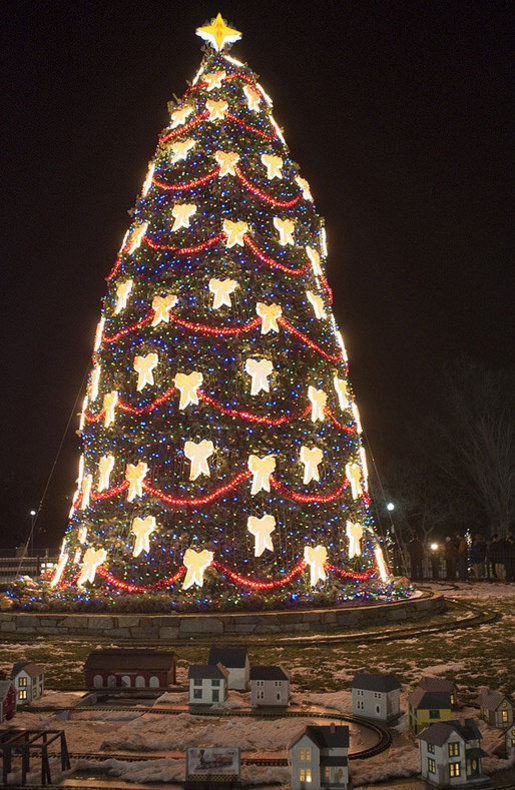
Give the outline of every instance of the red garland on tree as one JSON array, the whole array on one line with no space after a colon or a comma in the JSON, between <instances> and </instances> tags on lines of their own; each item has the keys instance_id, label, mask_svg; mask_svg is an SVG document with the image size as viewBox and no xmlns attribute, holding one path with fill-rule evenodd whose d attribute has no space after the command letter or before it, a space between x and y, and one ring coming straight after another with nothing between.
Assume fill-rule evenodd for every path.
<instances>
[{"instance_id":1,"label":"red garland on tree","mask_svg":"<svg viewBox=\"0 0 515 790\"><path fill-rule=\"evenodd\" d=\"M211 45L190 88L171 113L170 124L161 137L116 263L107 279L109 285L95 339L91 373L80 422L83 445L77 489L52 586L56 595L68 588L103 588L114 593L167 592L172 606L188 601L207 609L230 605L244 606L253 592L275 605L398 594L386 566L369 511L366 461L359 416L349 383L345 349L331 309L331 294L324 272L326 248L323 222L315 211L309 185L300 174L272 114L271 102L248 67L223 52L224 46L240 37L219 17L197 31Z\"/></svg>"}]
</instances>

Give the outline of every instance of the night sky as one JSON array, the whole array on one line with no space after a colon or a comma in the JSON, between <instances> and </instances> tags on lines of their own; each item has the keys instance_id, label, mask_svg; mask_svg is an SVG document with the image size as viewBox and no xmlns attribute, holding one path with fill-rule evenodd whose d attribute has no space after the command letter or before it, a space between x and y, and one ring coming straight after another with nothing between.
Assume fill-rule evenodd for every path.
<instances>
[{"instance_id":1,"label":"night sky","mask_svg":"<svg viewBox=\"0 0 515 790\"><path fill-rule=\"evenodd\" d=\"M231 53L251 66L274 101L275 116L327 222L329 251L328 278L334 290L336 318L343 330L350 359L350 373L367 434L380 471L404 459L409 428L433 409L443 364L462 355L497 369L514 367L513 300L509 266L513 258L511 174L512 100L509 66L515 15L513 2L404 0L316 2L225 2L220 8L207 2L63 0L3 1L1 8L4 42L0 52L3 78L2 136L3 210L1 304L4 332L2 347L1 548L12 544L11 535L30 526L29 510L40 501L71 412L73 416L38 519L38 544L55 546L63 532L77 469L79 442L75 433L106 276L113 264L161 130L168 122L167 101L185 91L201 60L201 43L194 30L219 12L244 34Z\"/></svg>"}]
</instances>

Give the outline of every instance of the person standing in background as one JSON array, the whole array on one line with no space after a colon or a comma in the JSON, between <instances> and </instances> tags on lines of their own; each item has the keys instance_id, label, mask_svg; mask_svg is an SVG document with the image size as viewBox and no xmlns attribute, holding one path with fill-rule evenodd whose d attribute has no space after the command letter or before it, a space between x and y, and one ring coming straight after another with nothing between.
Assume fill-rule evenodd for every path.
<instances>
[{"instance_id":1,"label":"person standing in background","mask_svg":"<svg viewBox=\"0 0 515 790\"><path fill-rule=\"evenodd\" d=\"M505 566L506 574L506 582L515 582L515 536L510 533L507 538L507 543L506 562Z\"/></svg>"},{"instance_id":2,"label":"person standing in background","mask_svg":"<svg viewBox=\"0 0 515 790\"><path fill-rule=\"evenodd\" d=\"M493 553L493 559L495 570L495 576L500 581L504 581L506 578L506 563L508 551L508 541L503 536L495 542Z\"/></svg>"},{"instance_id":3,"label":"person standing in background","mask_svg":"<svg viewBox=\"0 0 515 790\"><path fill-rule=\"evenodd\" d=\"M470 562L474 580L478 581L482 579L484 574L484 566L486 555L486 544L481 534L477 533L475 536L470 551Z\"/></svg>"},{"instance_id":4,"label":"person standing in background","mask_svg":"<svg viewBox=\"0 0 515 790\"><path fill-rule=\"evenodd\" d=\"M411 575L411 579L422 579L422 573L423 545L416 535L414 534L408 544L408 552L410 557Z\"/></svg>"},{"instance_id":5,"label":"person standing in background","mask_svg":"<svg viewBox=\"0 0 515 790\"><path fill-rule=\"evenodd\" d=\"M449 580L456 580L456 574L457 549L456 545L449 535L445 539L445 544L444 551L445 549L446 572L446 578Z\"/></svg>"},{"instance_id":6,"label":"person standing in background","mask_svg":"<svg viewBox=\"0 0 515 790\"><path fill-rule=\"evenodd\" d=\"M496 577L495 564L496 544L498 540L498 534L493 534L490 540L487 544L486 561L487 574L487 578L495 580Z\"/></svg>"}]
</instances>

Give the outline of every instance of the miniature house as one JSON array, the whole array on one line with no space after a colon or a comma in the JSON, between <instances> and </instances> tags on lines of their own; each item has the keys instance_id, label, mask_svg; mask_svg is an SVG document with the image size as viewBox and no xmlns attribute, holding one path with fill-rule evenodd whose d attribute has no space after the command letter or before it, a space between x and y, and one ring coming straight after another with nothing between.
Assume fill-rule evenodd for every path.
<instances>
[{"instance_id":1,"label":"miniature house","mask_svg":"<svg viewBox=\"0 0 515 790\"><path fill-rule=\"evenodd\" d=\"M176 664L175 655L172 651L145 649L121 649L113 649L97 650L90 653L84 665L86 687L92 689L106 689L135 688L139 689L166 688L176 682Z\"/></svg>"},{"instance_id":2,"label":"miniature house","mask_svg":"<svg viewBox=\"0 0 515 790\"><path fill-rule=\"evenodd\" d=\"M357 716L389 722L399 717L400 713L400 683L393 674L379 674L357 673L351 683L352 697L352 706L353 714Z\"/></svg>"},{"instance_id":3,"label":"miniature house","mask_svg":"<svg viewBox=\"0 0 515 790\"><path fill-rule=\"evenodd\" d=\"M481 758L488 755L480 748L479 742L482 736L473 719L461 719L433 724L418 736L420 745L421 767L422 777L438 787L446 787L462 786L473 787L477 784L484 785L486 777L482 772Z\"/></svg>"},{"instance_id":4,"label":"miniature house","mask_svg":"<svg viewBox=\"0 0 515 790\"><path fill-rule=\"evenodd\" d=\"M188 670L189 702L191 706L200 706L217 704L224 701L227 697L228 683L228 673L221 663L214 665L191 665Z\"/></svg>"},{"instance_id":5,"label":"miniature house","mask_svg":"<svg viewBox=\"0 0 515 790\"><path fill-rule=\"evenodd\" d=\"M13 717L16 712L16 692L13 683L9 680L0 680L0 724L4 721L9 720Z\"/></svg>"},{"instance_id":6,"label":"miniature house","mask_svg":"<svg viewBox=\"0 0 515 790\"><path fill-rule=\"evenodd\" d=\"M281 666L262 666L251 666L250 673L251 705L254 708L262 706L279 707L284 707L288 705L289 695L289 676Z\"/></svg>"},{"instance_id":7,"label":"miniature house","mask_svg":"<svg viewBox=\"0 0 515 790\"><path fill-rule=\"evenodd\" d=\"M310 725L304 728L301 734L291 743L289 751L291 771L291 790L323 790L330 788L340 790L348 790L349 786L348 756L349 736L349 728L345 726L336 726L332 724L328 726L318 726Z\"/></svg>"},{"instance_id":8,"label":"miniature house","mask_svg":"<svg viewBox=\"0 0 515 790\"><path fill-rule=\"evenodd\" d=\"M11 673L11 680L16 690L17 704L20 705L27 704L43 695L44 691L44 668L38 664L26 662L27 663L19 662L14 664Z\"/></svg>"},{"instance_id":9,"label":"miniature house","mask_svg":"<svg viewBox=\"0 0 515 790\"><path fill-rule=\"evenodd\" d=\"M450 695L452 708L457 706L457 688L454 682L443 678L439 678L431 676L423 676L418 685L418 687L422 688L427 691L434 692L448 692Z\"/></svg>"},{"instance_id":10,"label":"miniature house","mask_svg":"<svg viewBox=\"0 0 515 790\"><path fill-rule=\"evenodd\" d=\"M418 687L408 696L409 726L416 733L420 732L431 724L441 721L445 721L451 719L451 700L449 692L436 692L426 691L422 688Z\"/></svg>"},{"instance_id":11,"label":"miniature house","mask_svg":"<svg viewBox=\"0 0 515 790\"><path fill-rule=\"evenodd\" d=\"M228 681L228 688L238 690L248 690L249 684L250 664L247 649L231 647L229 648L211 648L209 653L208 664L213 665L222 664L228 672L229 676Z\"/></svg>"},{"instance_id":12,"label":"miniature house","mask_svg":"<svg viewBox=\"0 0 515 790\"><path fill-rule=\"evenodd\" d=\"M480 707L480 714L492 727L504 728L509 725L513 724L513 703L510 697L499 692L491 690L487 687L481 687L478 699L478 703Z\"/></svg>"}]
</instances>

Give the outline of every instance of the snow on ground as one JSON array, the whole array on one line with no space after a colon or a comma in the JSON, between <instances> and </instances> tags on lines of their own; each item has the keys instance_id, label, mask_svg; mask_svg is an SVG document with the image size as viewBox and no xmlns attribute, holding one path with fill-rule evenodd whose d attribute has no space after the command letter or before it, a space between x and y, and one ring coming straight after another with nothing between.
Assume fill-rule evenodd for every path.
<instances>
[{"instance_id":1,"label":"snow on ground","mask_svg":"<svg viewBox=\"0 0 515 790\"><path fill-rule=\"evenodd\" d=\"M352 714L352 692L341 690L341 691L325 693L309 693L297 696L292 695L292 702L304 702L308 705L318 706L336 711L343 714Z\"/></svg>"},{"instance_id":2,"label":"snow on ground","mask_svg":"<svg viewBox=\"0 0 515 790\"><path fill-rule=\"evenodd\" d=\"M357 785L394 778L399 778L417 775L420 770L420 763L419 750L409 745L397 748L392 748L387 752L366 760L353 760L349 767L353 784Z\"/></svg>"},{"instance_id":3,"label":"snow on ground","mask_svg":"<svg viewBox=\"0 0 515 790\"><path fill-rule=\"evenodd\" d=\"M64 728L70 752L98 751L102 748L118 752L167 752L171 755L137 763L108 759L102 763L80 763L90 771L107 769L111 775L133 783L182 781L185 762L171 757L189 746L239 746L242 750L255 752L286 751L289 742L315 716L305 708L351 713L350 679L359 671L396 673L402 685L401 708L406 712L408 696L422 675L453 678L456 682L461 706L455 716L477 718L478 710L472 706L479 686L487 683L493 687L514 692L510 670L510 639L515 623L515 585L461 583L455 586L434 585L436 589L460 603L457 615L463 616L469 604L502 613L502 619L471 630L418 635L403 641L389 640L375 644L360 636L361 645L309 646L302 647L249 644L252 663L283 663L293 676L291 707L305 713L302 718L273 720L232 717L216 718L189 714L187 710L188 693L173 688L155 701L155 707L184 707L184 712L177 715L158 715L146 706L139 711L104 712L93 708L84 712L71 712L69 720L62 721L63 714L18 711L13 725L36 729ZM49 677L78 686L82 681L81 660L96 645L62 640L54 645L49 638L46 643L0 644L0 667L9 671L14 660L33 660L46 664ZM389 751L369 760L351 760L351 773L356 786L383 780L413 776L419 772L419 753L414 737L406 735L408 715L404 712L394 731L394 745ZM481 722L482 748L491 755L484 760L485 771L491 772L503 769L508 763L492 754L501 744L502 733ZM245 779L256 784L267 782L288 782L290 769L249 767ZM192 645L180 645L178 683L186 683L188 663L199 663L205 651ZM80 698L80 693L48 692L36 705L74 706ZM249 707L249 695L231 691L222 707L228 711ZM361 734L351 726L351 742L354 748L360 742Z\"/></svg>"},{"instance_id":4,"label":"snow on ground","mask_svg":"<svg viewBox=\"0 0 515 790\"><path fill-rule=\"evenodd\" d=\"M125 781L133 783L179 782L184 781L185 773L185 760L181 759L161 758L163 759L149 760L141 763L129 762L109 758L101 763L80 759L77 764L77 769L91 773L96 772L105 773L109 776L121 778ZM246 784L255 785L270 783L289 784L290 774L290 769L286 767L242 766L241 777Z\"/></svg>"},{"instance_id":5,"label":"snow on ground","mask_svg":"<svg viewBox=\"0 0 515 790\"><path fill-rule=\"evenodd\" d=\"M204 746L238 746L244 751L263 751L286 750L290 741L310 722L310 718L274 719L275 720L231 717L217 718L192 715L186 712L172 716L166 716L151 714L145 714L136 719L122 723L105 737L101 744L102 750L121 751L184 750L189 747Z\"/></svg>"},{"instance_id":6,"label":"snow on ground","mask_svg":"<svg viewBox=\"0 0 515 790\"><path fill-rule=\"evenodd\" d=\"M79 704L86 693L81 691L75 692L63 692L48 690L46 690L41 698L40 697L31 701L31 707L37 708L40 707L59 707L66 708L73 707Z\"/></svg>"}]
</instances>

